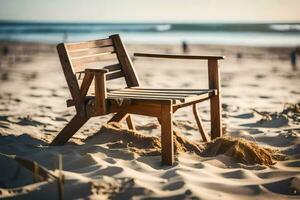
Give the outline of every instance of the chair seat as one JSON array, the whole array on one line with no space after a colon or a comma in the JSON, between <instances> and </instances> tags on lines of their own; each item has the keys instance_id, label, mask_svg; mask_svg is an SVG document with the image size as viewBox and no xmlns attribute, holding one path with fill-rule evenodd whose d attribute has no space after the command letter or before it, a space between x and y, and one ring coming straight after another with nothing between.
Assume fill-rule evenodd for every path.
<instances>
[{"instance_id":1,"label":"chair seat","mask_svg":"<svg viewBox=\"0 0 300 200\"><path fill-rule=\"evenodd\" d=\"M131 88L127 88L116 90L114 90L108 91L107 95L107 99L128 99L155 100L171 100L173 104L180 103L184 103L198 100L210 97L214 95L216 95L217 90L205 89L171 89L149 88L133 87Z\"/></svg>"},{"instance_id":2,"label":"chair seat","mask_svg":"<svg viewBox=\"0 0 300 200\"><path fill-rule=\"evenodd\" d=\"M142 100L144 101L149 100L153 101L157 100L158 101L171 100L173 104L187 103L194 101L198 101L202 99L206 99L217 94L217 90L209 89L168 89L152 88L130 87L132 88L127 88L115 90L111 90L107 92L107 99L110 100L136 100L134 101ZM73 100L67 100L67 106L73 106L74 104ZM89 100L94 98L93 94L85 98Z\"/></svg>"}]
</instances>

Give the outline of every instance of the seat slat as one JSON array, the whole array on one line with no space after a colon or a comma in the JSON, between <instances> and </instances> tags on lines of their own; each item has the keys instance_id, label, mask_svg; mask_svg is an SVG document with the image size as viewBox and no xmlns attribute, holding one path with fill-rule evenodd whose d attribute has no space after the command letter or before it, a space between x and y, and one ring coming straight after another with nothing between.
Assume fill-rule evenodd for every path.
<instances>
[{"instance_id":1,"label":"seat slat","mask_svg":"<svg viewBox=\"0 0 300 200\"><path fill-rule=\"evenodd\" d=\"M186 97L178 96L167 96L155 95L151 95L135 94L117 94L107 93L108 97L112 97L127 98L132 98L130 97L139 98L146 98L144 99L151 98L166 99L173 100L179 100L183 102L184 102L185 98Z\"/></svg>"},{"instance_id":2,"label":"seat slat","mask_svg":"<svg viewBox=\"0 0 300 200\"><path fill-rule=\"evenodd\" d=\"M129 88L124 88L126 89L141 90L147 90L145 91L149 90L162 91L207 91L211 89L182 89L166 88L149 88L135 87L131 87Z\"/></svg>"},{"instance_id":3,"label":"seat slat","mask_svg":"<svg viewBox=\"0 0 300 200\"><path fill-rule=\"evenodd\" d=\"M88 49L80 49L75 51L71 51L70 50L69 55L72 59L75 58L76 58L88 55L92 55L104 53L113 53L115 50L113 46L109 46L107 47L99 47Z\"/></svg>"},{"instance_id":4,"label":"seat slat","mask_svg":"<svg viewBox=\"0 0 300 200\"><path fill-rule=\"evenodd\" d=\"M115 100L123 99L127 99L131 100L129 99L140 100L170 100L174 103L176 104L177 103L182 102L182 100L176 99L177 98L173 99L162 97L150 97L134 96L124 96L112 95L108 95L107 99L117 99Z\"/></svg>"},{"instance_id":5,"label":"seat slat","mask_svg":"<svg viewBox=\"0 0 300 200\"><path fill-rule=\"evenodd\" d=\"M126 99L145 100L172 100L175 105L176 103L179 107L182 105L186 103L189 104L192 102L198 102L202 100L204 100L208 98L212 95L215 95L216 90L212 90L212 92L210 93L204 93L199 95L189 96L184 98L172 97L160 96L162 95L156 96L151 96L135 95L123 95L125 94L120 95L108 93L107 95L107 99L117 99L115 100L122 99ZM74 105L74 101L72 100L67 100L67 104L68 106L72 106ZM86 99L90 99L94 97L92 96L87 96ZM88 94L93 95L94 95L93 92ZM93 86L90 87L93 88Z\"/></svg>"},{"instance_id":6,"label":"seat slat","mask_svg":"<svg viewBox=\"0 0 300 200\"><path fill-rule=\"evenodd\" d=\"M140 93L152 93L173 94L193 95L201 94L209 92L213 92L214 91L209 89L203 90L199 89L193 90L171 89L172 90L161 89L157 90L153 89L149 89L143 90L145 89L139 89L126 88L121 90L122 91L131 92Z\"/></svg>"},{"instance_id":7,"label":"seat slat","mask_svg":"<svg viewBox=\"0 0 300 200\"><path fill-rule=\"evenodd\" d=\"M75 67L82 66L82 65L90 63L103 61L108 60L117 60L117 57L115 53L111 53L109 54L102 54L86 56L76 58L71 60L73 67Z\"/></svg>"},{"instance_id":8,"label":"seat slat","mask_svg":"<svg viewBox=\"0 0 300 200\"><path fill-rule=\"evenodd\" d=\"M113 43L111 39L100 39L102 40L97 40L85 42L74 43L70 43L66 44L66 47L68 51L73 51L81 49L86 49L98 47L111 46L113 45Z\"/></svg>"},{"instance_id":9,"label":"seat slat","mask_svg":"<svg viewBox=\"0 0 300 200\"><path fill-rule=\"evenodd\" d=\"M172 94L168 93L169 94L163 93L155 93L143 92L139 92L123 91L111 91L110 94L122 94L126 95L127 94L138 95L155 96L159 95L160 96L165 96L169 97L167 96L184 97L182 98L186 97L193 96L197 94L187 94L171 93Z\"/></svg>"}]
</instances>

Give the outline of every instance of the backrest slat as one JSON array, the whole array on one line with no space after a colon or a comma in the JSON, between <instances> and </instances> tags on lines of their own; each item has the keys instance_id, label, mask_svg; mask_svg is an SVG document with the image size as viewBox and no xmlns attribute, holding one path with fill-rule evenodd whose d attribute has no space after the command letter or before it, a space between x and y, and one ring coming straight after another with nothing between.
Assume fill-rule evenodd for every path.
<instances>
[{"instance_id":1,"label":"backrest slat","mask_svg":"<svg viewBox=\"0 0 300 200\"><path fill-rule=\"evenodd\" d=\"M73 100L79 104L85 103L81 96L80 89L84 74L86 68L101 69L106 69L109 71L106 75L106 79L107 81L120 78L125 78L126 83L128 87L134 86L138 86L139 82L133 66L119 35L113 35L108 38L84 42L73 43L59 44L57 47L60 57L62 65L68 84ZM92 86L87 94L91 94L94 92ZM122 83L118 81L117 83Z\"/></svg>"},{"instance_id":2,"label":"backrest slat","mask_svg":"<svg viewBox=\"0 0 300 200\"><path fill-rule=\"evenodd\" d=\"M62 43L57 45L57 49L59 56L60 60L63 70L69 89L73 100L75 101L75 105L77 112L80 112L80 108L81 109L79 105L81 96L78 82L76 76L75 72L70 61L68 53L66 49L66 45Z\"/></svg>"},{"instance_id":3,"label":"backrest slat","mask_svg":"<svg viewBox=\"0 0 300 200\"><path fill-rule=\"evenodd\" d=\"M76 43L72 43L66 44L66 47L67 51L72 51L80 49L87 49L99 47L112 46L113 44L111 39L102 39L100 40L96 40L85 42Z\"/></svg>"},{"instance_id":4,"label":"backrest slat","mask_svg":"<svg viewBox=\"0 0 300 200\"><path fill-rule=\"evenodd\" d=\"M112 46L108 46L106 47L98 47L94 48L82 49L71 51L69 51L69 54L72 59L83 56L96 54L107 53L114 53L115 51L114 47Z\"/></svg>"},{"instance_id":5,"label":"backrest slat","mask_svg":"<svg viewBox=\"0 0 300 200\"><path fill-rule=\"evenodd\" d=\"M71 61L73 65L73 67L76 67L85 64L94 63L102 61L113 60L117 60L117 55L114 53L110 53L108 54L98 54L83 56L71 59Z\"/></svg>"},{"instance_id":6,"label":"backrest slat","mask_svg":"<svg viewBox=\"0 0 300 200\"><path fill-rule=\"evenodd\" d=\"M133 65L124 45L121 40L120 36L118 34L116 35L111 35L110 38L112 39L115 49L116 52L124 74L127 86L130 87L139 86L140 84L138 77L133 66Z\"/></svg>"}]
</instances>

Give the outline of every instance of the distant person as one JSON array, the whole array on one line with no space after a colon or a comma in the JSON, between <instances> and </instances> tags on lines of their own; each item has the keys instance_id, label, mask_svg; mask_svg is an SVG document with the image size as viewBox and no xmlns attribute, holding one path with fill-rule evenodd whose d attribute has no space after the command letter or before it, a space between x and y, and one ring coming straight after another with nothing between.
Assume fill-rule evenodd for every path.
<instances>
[{"instance_id":1,"label":"distant person","mask_svg":"<svg viewBox=\"0 0 300 200\"><path fill-rule=\"evenodd\" d=\"M300 48L298 47L295 48L295 49L291 51L290 55L290 59L292 67L292 70L295 71L297 70L297 54L299 54L300 52Z\"/></svg>"},{"instance_id":2,"label":"distant person","mask_svg":"<svg viewBox=\"0 0 300 200\"><path fill-rule=\"evenodd\" d=\"M188 53L189 49L188 50L188 45L186 41L183 41L182 44L182 50L184 53Z\"/></svg>"},{"instance_id":3,"label":"distant person","mask_svg":"<svg viewBox=\"0 0 300 200\"><path fill-rule=\"evenodd\" d=\"M7 46L3 46L2 51L1 49L1 53L3 56L7 56L9 53L9 48Z\"/></svg>"},{"instance_id":4,"label":"distant person","mask_svg":"<svg viewBox=\"0 0 300 200\"><path fill-rule=\"evenodd\" d=\"M236 54L236 56L238 59L242 59L243 57L243 53L239 52Z\"/></svg>"}]
</instances>

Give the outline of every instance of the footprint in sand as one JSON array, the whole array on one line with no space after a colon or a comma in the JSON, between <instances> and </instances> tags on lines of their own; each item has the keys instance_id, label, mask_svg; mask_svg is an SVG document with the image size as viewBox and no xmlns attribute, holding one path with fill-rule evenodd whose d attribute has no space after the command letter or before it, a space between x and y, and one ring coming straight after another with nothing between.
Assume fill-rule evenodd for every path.
<instances>
[{"instance_id":1,"label":"footprint in sand","mask_svg":"<svg viewBox=\"0 0 300 200\"><path fill-rule=\"evenodd\" d=\"M269 99L273 97L269 96L266 96L262 95L258 97L264 99Z\"/></svg>"},{"instance_id":2,"label":"footprint in sand","mask_svg":"<svg viewBox=\"0 0 300 200\"><path fill-rule=\"evenodd\" d=\"M257 78L255 79L261 79L266 77L266 75L262 74L258 74L254 76Z\"/></svg>"}]
</instances>

